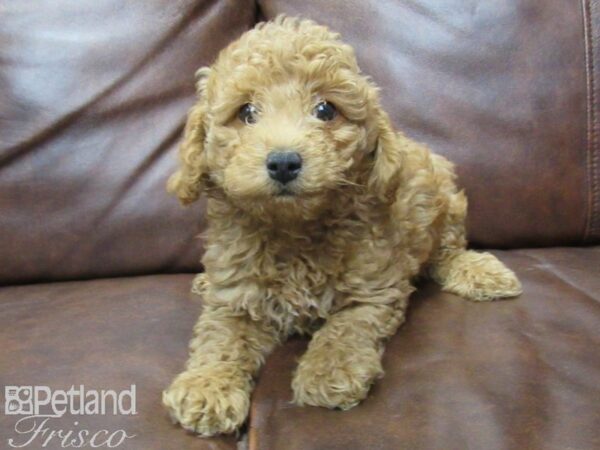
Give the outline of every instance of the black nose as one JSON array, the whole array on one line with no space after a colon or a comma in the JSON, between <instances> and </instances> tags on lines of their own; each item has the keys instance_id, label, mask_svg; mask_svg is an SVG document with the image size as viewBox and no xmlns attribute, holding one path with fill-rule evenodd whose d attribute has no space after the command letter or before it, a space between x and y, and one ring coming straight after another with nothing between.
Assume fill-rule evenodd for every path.
<instances>
[{"instance_id":1,"label":"black nose","mask_svg":"<svg viewBox=\"0 0 600 450\"><path fill-rule=\"evenodd\" d=\"M296 152L272 152L267 155L266 165L270 178L271 178L284 184L289 182L295 179L301 171L302 163L301 156Z\"/></svg>"}]
</instances>

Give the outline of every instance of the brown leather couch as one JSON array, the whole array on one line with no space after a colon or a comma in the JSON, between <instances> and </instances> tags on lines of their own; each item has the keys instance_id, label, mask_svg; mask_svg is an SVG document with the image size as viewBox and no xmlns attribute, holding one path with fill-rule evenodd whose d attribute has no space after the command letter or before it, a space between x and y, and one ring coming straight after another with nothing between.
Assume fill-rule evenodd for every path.
<instances>
[{"instance_id":1,"label":"brown leather couch","mask_svg":"<svg viewBox=\"0 0 600 450\"><path fill-rule=\"evenodd\" d=\"M402 1L248 0L9 0L0 4L0 284L0 384L121 389L137 385L137 416L66 415L52 422L53 429L123 430L136 435L119 449L233 449L239 442L253 450L414 449L526 449L587 450L600 448L600 162L600 3L596 0L410 0ZM384 361L386 374L363 404L347 412L291 405L290 381L296 360L307 341L295 338L271 355L257 383L248 424L239 436L200 439L171 424L160 403L160 392L185 363L187 343L203 300L188 292L201 253L202 203L186 210L164 192L165 179L177 163L174 156L186 113L193 101L193 73L197 67L211 63L219 49L261 20L281 13L311 17L337 30L355 47L361 67L382 87L384 105L399 128L454 161L470 200L469 236L473 247L490 248L521 277L525 293L517 300L478 305L441 292L434 284L424 284L413 298L408 321L388 345ZM14 431L17 416L7 415L2 401L0 416L0 448L9 448L8 438L25 439ZM54 439L45 448L62 448ZM27 448L42 448L39 440Z\"/></svg>"}]
</instances>

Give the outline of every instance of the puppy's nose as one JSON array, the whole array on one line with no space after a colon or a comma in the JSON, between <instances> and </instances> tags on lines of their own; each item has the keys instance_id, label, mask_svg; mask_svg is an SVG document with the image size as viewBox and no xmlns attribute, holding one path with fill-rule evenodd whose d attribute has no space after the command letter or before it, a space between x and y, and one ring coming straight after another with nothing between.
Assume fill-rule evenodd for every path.
<instances>
[{"instance_id":1,"label":"puppy's nose","mask_svg":"<svg viewBox=\"0 0 600 450\"><path fill-rule=\"evenodd\" d=\"M298 152L290 152L286 151L282 152L272 152L267 155L266 165L270 178L284 184L296 179L301 170L302 166L302 159Z\"/></svg>"}]
</instances>

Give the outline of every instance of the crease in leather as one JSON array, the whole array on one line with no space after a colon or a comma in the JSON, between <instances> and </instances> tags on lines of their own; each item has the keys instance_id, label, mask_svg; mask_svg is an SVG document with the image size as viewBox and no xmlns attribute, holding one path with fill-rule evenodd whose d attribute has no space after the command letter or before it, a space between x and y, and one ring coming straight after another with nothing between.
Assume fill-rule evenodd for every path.
<instances>
[{"instance_id":1,"label":"crease in leather","mask_svg":"<svg viewBox=\"0 0 600 450\"><path fill-rule=\"evenodd\" d=\"M454 26L448 21L438 14L435 13L432 9L413 0L405 0L404 3L408 9L419 15L430 19L434 22L438 24L447 31L453 35L459 37L463 37L469 35L464 30L458 27Z\"/></svg>"},{"instance_id":2,"label":"crease in leather","mask_svg":"<svg viewBox=\"0 0 600 450\"><path fill-rule=\"evenodd\" d=\"M108 219L114 209L120 205L125 195L139 180L152 164L162 156L166 154L165 150L167 150L172 144L178 140L184 126L183 122L177 125L156 147L155 149L146 156L132 173L124 182L120 188L116 190L108 204L96 213L96 217L92 224L94 228L100 228L104 222ZM62 264L81 244L80 240L75 240L71 246L64 251L62 255L57 258L58 260L57 264ZM81 239L86 240L85 236Z\"/></svg>"},{"instance_id":3,"label":"crease in leather","mask_svg":"<svg viewBox=\"0 0 600 450\"><path fill-rule=\"evenodd\" d=\"M552 340L559 341L568 338L571 346L573 341L576 337L567 333L563 333L555 328L550 329L549 326L539 327L537 323L529 319L529 314L525 326L521 326L515 329L515 332L526 341L526 345L530 346L530 353L534 354L534 358L528 357L530 363L533 359L538 363L544 366L544 369L549 371L554 374L557 379L568 384L576 383L571 376L571 379L566 372L562 361L551 358L545 357L544 345L549 345L555 351L557 350L549 340L548 336L552 336ZM577 382L577 388L581 387Z\"/></svg>"},{"instance_id":4,"label":"crease in leather","mask_svg":"<svg viewBox=\"0 0 600 450\"><path fill-rule=\"evenodd\" d=\"M489 441L502 442L502 436L510 436L515 427L514 421L518 419L510 415L506 415L502 410L496 407L503 397L502 393L490 388L483 382L475 377L470 377L468 384L478 402L484 405L489 405L489 408L481 408L481 410L486 410L493 420L484 420L488 427L493 425L495 429L496 437ZM519 433L519 447L523 449L534 449L543 448L541 437L545 433L539 433L541 427L549 428L548 424L531 414L528 421L534 422L537 433ZM545 405L541 408L547 408L551 396L548 388L542 383L523 383L510 387L520 393L518 397L526 396L533 391L536 401ZM537 361L542 361L538 351L532 350ZM526 376L521 376L518 380L527 380ZM527 368L521 368L521 372L526 372Z\"/></svg>"},{"instance_id":5,"label":"crease in leather","mask_svg":"<svg viewBox=\"0 0 600 450\"><path fill-rule=\"evenodd\" d=\"M588 202L587 221L584 233L584 242L590 242L600 237L600 144L598 135L600 126L599 121L599 108L597 96L597 79L598 75L597 55L600 51L598 47L598 36L600 32L600 6L597 0L582 0L586 65L587 87L587 100L588 128L587 137L588 143L587 147L588 161Z\"/></svg>"},{"instance_id":6,"label":"crease in leather","mask_svg":"<svg viewBox=\"0 0 600 450\"><path fill-rule=\"evenodd\" d=\"M183 14L181 20L169 29L143 57L126 72L115 80L109 85L75 109L56 120L52 124L45 126L43 130L28 138L24 141L13 146L6 148L3 155L0 155L0 167L9 165L16 160L25 156L39 148L41 144L59 135L64 130L77 121L80 116L128 83L139 72L151 62L155 56L160 54L168 48L171 41L184 31L200 15L204 13L205 9L217 3L215 0L210 2L197 2L187 14Z\"/></svg>"},{"instance_id":7,"label":"crease in leather","mask_svg":"<svg viewBox=\"0 0 600 450\"><path fill-rule=\"evenodd\" d=\"M539 342L546 342L546 338L538 333L531 333L527 327L520 327L515 331L522 339L521 346L527 346L528 352L528 364L532 364L532 358L539 367L537 371L545 374L548 372L560 383L569 383L573 381L567 378L562 370L556 365L551 364L550 359L544 356L544 350L540 351L540 346ZM535 382L523 383L523 388L520 392L531 393L535 396L535 404L540 410L549 411L556 410L561 401L555 390L550 388L550 384L547 381L543 383ZM519 437L519 448L544 448L544 443L541 436L548 436L555 426L552 422L553 416L542 417L530 416L535 432L529 433L521 433ZM527 381L527 376L523 375L518 380ZM526 444L522 443L525 440L531 440ZM507 428L507 434L510 434L510 428ZM529 357L533 354L533 358Z\"/></svg>"},{"instance_id":8,"label":"crease in leather","mask_svg":"<svg viewBox=\"0 0 600 450\"><path fill-rule=\"evenodd\" d=\"M563 274L556 270L555 265L535 255L530 254L525 248L521 250L513 250L517 253L525 256L539 263L538 267L554 276L558 280L571 288L583 296L591 300L600 307L600 298L593 295L595 294L583 289L572 282Z\"/></svg>"},{"instance_id":9,"label":"crease in leather","mask_svg":"<svg viewBox=\"0 0 600 450\"><path fill-rule=\"evenodd\" d=\"M189 98L189 91L187 86L179 86L173 89L157 92L126 100L115 105L110 106L99 111L94 111L90 113L88 120L92 122L97 120L101 120L105 122L120 121L125 116L131 113L139 113L140 110L147 111L157 108L163 108L171 102Z\"/></svg>"}]
</instances>

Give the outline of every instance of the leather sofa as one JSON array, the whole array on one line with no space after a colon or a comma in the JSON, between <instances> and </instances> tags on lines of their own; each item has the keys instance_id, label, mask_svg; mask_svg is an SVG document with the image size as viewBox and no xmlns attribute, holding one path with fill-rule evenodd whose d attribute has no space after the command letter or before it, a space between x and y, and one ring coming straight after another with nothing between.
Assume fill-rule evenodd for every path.
<instances>
[{"instance_id":1,"label":"leather sofa","mask_svg":"<svg viewBox=\"0 0 600 450\"><path fill-rule=\"evenodd\" d=\"M100 389L136 388L137 415L64 415L51 421L52 430L124 430L133 437L121 449L232 449L238 446L256 450L411 449L523 449L589 450L600 446L600 3L596 0L413 0L409 1L321 0L152 0L133 2L110 0L12 0L0 7L0 384L68 389L72 385ZM360 65L382 88L383 103L398 128L454 161L470 201L468 229L471 246L493 250L521 279L525 293L517 300L477 304L441 292L437 286L424 282L413 297L407 322L388 344L384 359L385 374L362 404L347 412L291 405L291 373L307 342L296 337L271 355L258 379L247 426L238 436L199 439L172 424L160 403L161 390L182 369L192 328L203 302L189 291L202 249L203 204L184 209L164 191L165 181L176 165L175 153L187 111L194 99L193 75L196 68L211 63L219 49L261 20L282 13L313 18L336 29L355 47ZM17 419L1 404L0 447L26 439L14 430ZM63 448L54 438L44 448ZM26 448L42 448L40 438Z\"/></svg>"}]
</instances>

